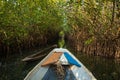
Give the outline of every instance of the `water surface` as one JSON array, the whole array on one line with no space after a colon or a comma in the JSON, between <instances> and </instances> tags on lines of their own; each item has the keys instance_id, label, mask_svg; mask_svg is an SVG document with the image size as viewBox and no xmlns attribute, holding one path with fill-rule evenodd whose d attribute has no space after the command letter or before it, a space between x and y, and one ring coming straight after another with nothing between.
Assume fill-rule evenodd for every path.
<instances>
[{"instance_id":1,"label":"water surface","mask_svg":"<svg viewBox=\"0 0 120 80\"><path fill-rule=\"evenodd\" d=\"M120 80L120 61L119 61L112 59L106 59L101 57L95 56L89 56L84 54L84 55L80 53L76 53L78 54L75 54L78 59L89 69L98 80ZM40 60L33 62L28 63L24 62L20 62L22 61L20 60L29 54L32 54L33 52L34 51L30 52L32 51L28 52L26 53L28 54L17 55L13 55L8 58L4 59L6 58L1 58L0 61L0 80L23 80L24 78L27 74L36 64L40 62Z\"/></svg>"},{"instance_id":2,"label":"water surface","mask_svg":"<svg viewBox=\"0 0 120 80\"><path fill-rule=\"evenodd\" d=\"M79 54L79 53L76 55L81 62L89 69L98 80L120 80L120 60L111 59L107 59L102 57L95 56L91 56L83 54Z\"/></svg>"}]
</instances>

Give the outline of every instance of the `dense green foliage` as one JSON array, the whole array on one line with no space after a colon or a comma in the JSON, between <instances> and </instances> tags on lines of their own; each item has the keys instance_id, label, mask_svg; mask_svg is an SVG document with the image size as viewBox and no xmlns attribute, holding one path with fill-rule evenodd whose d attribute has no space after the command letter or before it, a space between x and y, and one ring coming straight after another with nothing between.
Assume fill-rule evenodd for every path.
<instances>
[{"instance_id":1,"label":"dense green foliage","mask_svg":"<svg viewBox=\"0 0 120 80\"><path fill-rule=\"evenodd\" d=\"M0 39L0 47L3 47L1 51L7 51L8 53L10 52L10 48L14 48L15 47L19 49L24 47L28 47L29 48L38 45L50 43L51 39L55 38L55 37L60 30L65 26L66 26L64 22L64 18L63 14L65 14L61 11L62 9L60 7L62 3L59 3L55 1L49 0L33 0L35 1L29 0L1 0L0 3ZM54 41L56 40L51 40ZM57 6L58 5L60 6Z\"/></svg>"},{"instance_id":2,"label":"dense green foliage","mask_svg":"<svg viewBox=\"0 0 120 80\"><path fill-rule=\"evenodd\" d=\"M8 53L11 51L14 52L14 48L16 48L15 52L17 51L21 51L21 49L34 47L36 46L45 45L47 44L58 40L58 33L62 30L66 32L66 33L70 32L70 36L75 34L73 33L80 32L80 33L74 36L77 36L81 34L82 34L85 44L89 44L96 39L110 39L114 40L114 39L118 38L120 30L120 5L120 1L118 0L0 0L0 44L1 52Z\"/></svg>"}]
</instances>

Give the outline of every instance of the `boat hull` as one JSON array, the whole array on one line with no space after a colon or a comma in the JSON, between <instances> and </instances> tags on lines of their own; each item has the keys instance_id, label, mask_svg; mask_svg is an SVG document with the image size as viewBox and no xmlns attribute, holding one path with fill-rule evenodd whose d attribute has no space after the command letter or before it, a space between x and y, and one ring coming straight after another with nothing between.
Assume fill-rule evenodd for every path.
<instances>
[{"instance_id":1,"label":"boat hull","mask_svg":"<svg viewBox=\"0 0 120 80\"><path fill-rule=\"evenodd\" d=\"M50 65L46 66L41 66L44 62L46 60L53 54L55 53L53 52L64 52L62 53L66 52L75 60L79 63L77 64L80 64L80 66L73 65L70 67L70 71L71 69L73 76L74 74L75 79L73 80L96 80L96 79L93 75L80 61L70 52L66 49L60 48L56 48L52 50L45 58L32 69L24 79L25 80L45 80L47 79L44 79L44 78L46 74L49 70L50 69ZM50 78L48 79L47 80L54 80ZM66 78L65 80L70 80Z\"/></svg>"}]
</instances>

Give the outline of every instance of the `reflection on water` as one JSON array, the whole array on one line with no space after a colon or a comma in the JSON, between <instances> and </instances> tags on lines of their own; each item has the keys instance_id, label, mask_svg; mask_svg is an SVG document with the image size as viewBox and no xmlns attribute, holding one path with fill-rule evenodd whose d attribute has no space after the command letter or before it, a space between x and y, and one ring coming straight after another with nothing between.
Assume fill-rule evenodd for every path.
<instances>
[{"instance_id":1,"label":"reflection on water","mask_svg":"<svg viewBox=\"0 0 120 80\"><path fill-rule=\"evenodd\" d=\"M119 61L112 59L106 59L101 57L95 56L91 56L80 54L78 54L76 55L81 62L89 69L98 80L120 80L120 61Z\"/></svg>"},{"instance_id":2,"label":"reflection on water","mask_svg":"<svg viewBox=\"0 0 120 80\"><path fill-rule=\"evenodd\" d=\"M5 59L1 58L0 61L1 66L0 67L0 80L23 80L24 78L27 74L39 61L32 62L26 63L27 62L22 62L21 59L22 59L26 56L32 53L30 52L27 53L29 54L19 55L13 55L8 58Z\"/></svg>"},{"instance_id":3,"label":"reflection on water","mask_svg":"<svg viewBox=\"0 0 120 80\"><path fill-rule=\"evenodd\" d=\"M120 61L112 60L114 59L107 59L95 56L91 56L80 54L76 54L77 58L89 69L98 80L120 80ZM0 80L23 80L24 78L27 74L40 60L38 61L28 63L22 62L21 63L21 59L25 57L26 55L16 55L12 56L6 59L0 59Z\"/></svg>"}]
</instances>

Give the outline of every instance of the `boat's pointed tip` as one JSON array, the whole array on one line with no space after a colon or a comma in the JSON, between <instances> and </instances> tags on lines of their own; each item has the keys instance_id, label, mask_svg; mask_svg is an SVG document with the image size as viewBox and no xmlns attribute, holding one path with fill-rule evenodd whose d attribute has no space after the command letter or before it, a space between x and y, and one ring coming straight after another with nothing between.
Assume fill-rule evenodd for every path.
<instances>
[{"instance_id":1,"label":"boat's pointed tip","mask_svg":"<svg viewBox=\"0 0 120 80\"><path fill-rule=\"evenodd\" d=\"M29 61L31 58L27 57L21 60L23 62Z\"/></svg>"}]
</instances>

